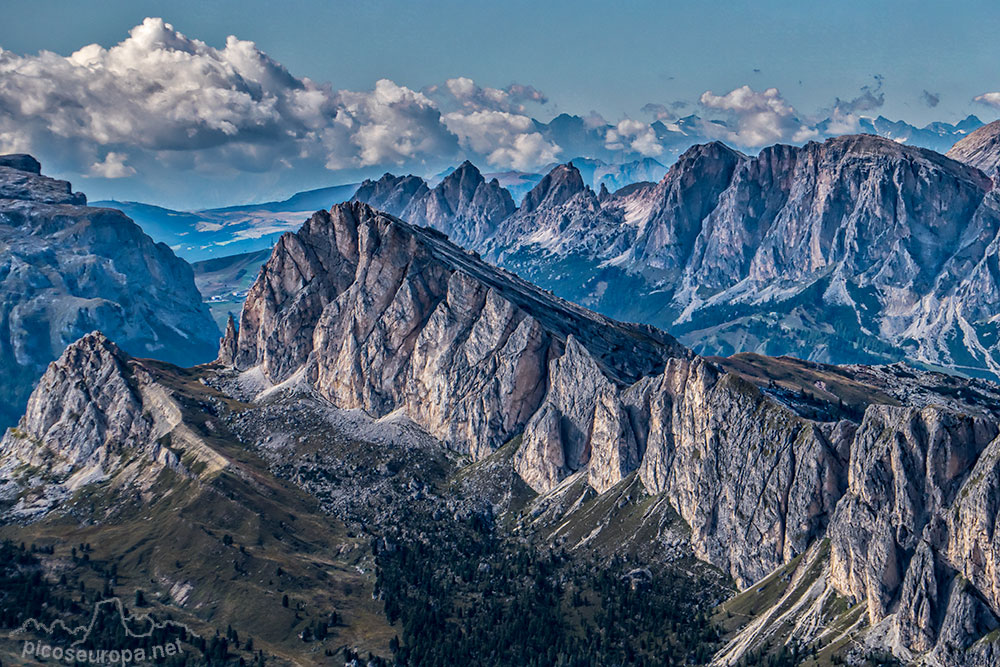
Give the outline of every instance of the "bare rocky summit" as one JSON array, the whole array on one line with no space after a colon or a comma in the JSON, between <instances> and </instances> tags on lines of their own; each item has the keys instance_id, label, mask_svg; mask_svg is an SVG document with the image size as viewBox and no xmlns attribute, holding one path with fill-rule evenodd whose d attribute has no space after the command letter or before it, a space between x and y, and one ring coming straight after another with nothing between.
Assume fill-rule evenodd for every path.
<instances>
[{"instance_id":1,"label":"bare rocky summit","mask_svg":"<svg viewBox=\"0 0 1000 667\"><path fill-rule=\"evenodd\" d=\"M1000 332L992 317L1000 303L1000 293L990 268L996 262L1000 215L1000 201L990 178L996 174L997 123L982 127L958 143L948 156L873 135L846 136L800 146L771 145L752 158L717 142L690 147L658 183L634 183L613 192L594 193L573 163L555 166L524 198L520 209L466 196L462 215L427 203L440 199L418 177L386 177L361 188L355 198L419 224L429 225L452 236L452 240L560 296L617 319L644 322L671 331L699 353L724 355L745 351L776 355L787 354L830 363L867 363L903 360L996 378L1000 368ZM642 295L640 299L620 299L626 291ZM470 229L467 219L489 220ZM463 164L463 175L475 169Z\"/></svg>"},{"instance_id":2,"label":"bare rocky summit","mask_svg":"<svg viewBox=\"0 0 1000 667\"><path fill-rule=\"evenodd\" d=\"M502 187L495 178L488 182L471 162L465 161L432 189L417 176L396 177L386 173L378 182L368 180L361 184L352 200L367 203L378 209L406 220L414 224L432 227L446 234L457 244L470 248L478 247L494 234L496 225L511 214L516 208L509 191Z\"/></svg>"},{"instance_id":3,"label":"bare rocky summit","mask_svg":"<svg viewBox=\"0 0 1000 667\"><path fill-rule=\"evenodd\" d=\"M29 156L9 156L0 162L0 367L6 379L0 393L0 423L12 424L23 411L29 392L49 362L58 357L66 346L90 331L100 329L134 355L157 357L186 365L211 360L217 347L218 332L195 286L191 268L164 245L155 243L119 211L87 207L85 195L73 193L69 183L40 175L39 163Z\"/></svg>"},{"instance_id":4,"label":"bare rocky summit","mask_svg":"<svg viewBox=\"0 0 1000 667\"><path fill-rule=\"evenodd\" d=\"M577 340L583 341L594 364L613 382L623 386L663 367L669 357L688 353L668 335L646 326L619 324L562 300L484 262L451 243L437 232L412 226L359 202L315 214L297 234L283 236L248 296L241 317L233 358L238 369L259 368L269 380L278 384L300 371L326 396L342 407L358 407L380 416L400 408L438 438L480 459L517 434L537 409L545 393L547 366Z\"/></svg>"},{"instance_id":5,"label":"bare rocky summit","mask_svg":"<svg viewBox=\"0 0 1000 667\"><path fill-rule=\"evenodd\" d=\"M91 333L70 345L48 368L28 401L27 409L16 428L8 429L0 442L0 500L17 501L7 510L9 519L26 520L43 516L82 487L116 478L116 485L142 491L153 483L162 469L169 469L189 476L193 473L180 462L176 452L185 449L188 453L187 465L197 464L204 474L214 473L226 463L207 448L182 422L181 407L166 388L155 380L149 369L131 359L100 332Z\"/></svg>"},{"instance_id":6,"label":"bare rocky summit","mask_svg":"<svg viewBox=\"0 0 1000 667\"><path fill-rule=\"evenodd\" d=\"M947 156L953 159L978 168L995 180L1000 176L1000 119L981 127L959 141L947 152Z\"/></svg>"}]
</instances>

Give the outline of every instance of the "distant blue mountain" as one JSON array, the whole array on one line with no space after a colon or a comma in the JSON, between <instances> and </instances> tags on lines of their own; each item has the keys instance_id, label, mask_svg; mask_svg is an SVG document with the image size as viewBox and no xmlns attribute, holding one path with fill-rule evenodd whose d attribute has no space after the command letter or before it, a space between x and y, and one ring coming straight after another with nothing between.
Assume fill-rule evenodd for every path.
<instances>
[{"instance_id":1,"label":"distant blue mountain","mask_svg":"<svg viewBox=\"0 0 1000 667\"><path fill-rule=\"evenodd\" d=\"M351 198L359 184L346 184L297 193L286 200L195 211L178 211L139 202L125 202L110 200L92 202L93 206L117 209L129 216L153 239L167 244L180 256L191 262L270 248L283 233L297 230L311 212L321 209L326 209Z\"/></svg>"}]
</instances>

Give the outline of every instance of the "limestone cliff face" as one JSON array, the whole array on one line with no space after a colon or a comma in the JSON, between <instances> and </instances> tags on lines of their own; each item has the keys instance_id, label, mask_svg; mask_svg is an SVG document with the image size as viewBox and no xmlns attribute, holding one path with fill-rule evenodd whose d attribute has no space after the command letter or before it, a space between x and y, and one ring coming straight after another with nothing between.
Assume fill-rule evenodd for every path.
<instances>
[{"instance_id":1,"label":"limestone cliff face","mask_svg":"<svg viewBox=\"0 0 1000 667\"><path fill-rule=\"evenodd\" d=\"M59 359L51 363L31 395L26 410L16 427L8 429L0 441L0 504L5 504L6 519L29 520L43 516L84 485L110 480L111 490L126 488L142 493L165 467L190 477L212 475L227 465L225 459L210 449L183 421L183 411L172 390L157 379L157 371L130 357L102 334L94 331L68 346ZM182 453L191 469L182 464L177 453Z\"/></svg>"},{"instance_id":2,"label":"limestone cliff face","mask_svg":"<svg viewBox=\"0 0 1000 667\"><path fill-rule=\"evenodd\" d=\"M994 540L997 512L997 468L1000 425L995 394L974 399L962 406L927 403L909 406L869 405L858 428L849 439L846 484L824 532L829 544L829 565L823 572L824 584L863 609L863 622L872 629L862 643L872 649L889 650L905 663L940 665L987 665L994 658L995 646L979 641L998 626L997 564L1000 552ZM797 605L803 615L796 619L798 641L824 641L822 627L808 622L808 604Z\"/></svg>"},{"instance_id":3,"label":"limestone cliff face","mask_svg":"<svg viewBox=\"0 0 1000 667\"><path fill-rule=\"evenodd\" d=\"M868 408L852 447L848 491L839 504L831 526L832 568L835 585L858 599L867 599L870 620L875 623L885 617L907 574L907 562L914 553L944 548L947 535L945 520L970 469L983 450L998 434L997 422L991 418L947 411L931 406L920 409L873 406ZM932 573L929 551L913 565ZM915 576L932 576L926 572Z\"/></svg>"},{"instance_id":4,"label":"limestone cliff face","mask_svg":"<svg viewBox=\"0 0 1000 667\"><path fill-rule=\"evenodd\" d=\"M509 191L502 187L496 179L487 182L478 169L467 160L432 189L423 180L413 175L400 177L387 174L377 181L364 181L355 194L353 200L367 203L378 209L401 218L413 224L431 227L446 234L457 244L467 248L478 248L493 235L498 223L513 213L516 207Z\"/></svg>"},{"instance_id":5,"label":"limestone cliff face","mask_svg":"<svg viewBox=\"0 0 1000 667\"><path fill-rule=\"evenodd\" d=\"M831 583L844 594L864 603L869 623L888 627L891 649L905 661L924 655L930 664L990 664L980 649L971 650L972 644L998 625L997 565L1000 551L992 540L997 514L997 482L998 422L994 408L991 415L972 410L964 413L938 406L914 407L869 406L852 447L848 490L838 504L829 529L831 549Z\"/></svg>"},{"instance_id":6,"label":"limestone cliff face","mask_svg":"<svg viewBox=\"0 0 1000 667\"><path fill-rule=\"evenodd\" d=\"M662 374L650 375L623 389L607 380L581 345L571 339L564 355L550 363L549 388L540 409L528 422L514 463L518 472L536 491L547 492L569 474L586 469L590 485L601 494L636 470L649 493L664 494L692 529L691 543L698 556L730 573L740 586L747 586L802 552L823 534L837 503L846 490L848 456L856 426L849 422L821 424L802 418L743 379L724 373L706 360L680 357L669 360Z\"/></svg>"},{"instance_id":7,"label":"limestone cliff face","mask_svg":"<svg viewBox=\"0 0 1000 667\"><path fill-rule=\"evenodd\" d=\"M1000 356L990 318L1000 303L1000 289L994 276L1000 230L1000 200L986 171L995 168L996 127L986 126L963 141L948 156L870 135L844 136L799 147L776 145L751 158L716 142L689 148L658 184L640 184L598 197L574 177L572 165L559 165L538 184L519 210L501 222L480 249L487 258L556 293L616 318L647 322L676 333L697 351L712 354L749 350L837 363L893 361L907 357L942 365L1000 372ZM624 289L647 296L636 301L616 298ZM824 328L824 340L816 346L813 335Z\"/></svg>"},{"instance_id":8,"label":"limestone cliff face","mask_svg":"<svg viewBox=\"0 0 1000 667\"><path fill-rule=\"evenodd\" d=\"M1000 176L1000 121L995 121L977 129L956 143L947 153L948 157L980 169L995 180Z\"/></svg>"},{"instance_id":9,"label":"limestone cliff face","mask_svg":"<svg viewBox=\"0 0 1000 667\"><path fill-rule=\"evenodd\" d=\"M5 378L0 389L0 426L12 425L24 409L29 393L49 362L59 357L67 345L96 328L106 333L130 353L185 364L201 363L212 359L218 343L218 331L194 283L192 269L165 245L154 243L137 225L118 211L88 207L84 195L72 192L69 183L41 176L39 163L28 156L13 156L0 163L0 370Z\"/></svg>"},{"instance_id":10,"label":"limestone cliff face","mask_svg":"<svg viewBox=\"0 0 1000 667\"><path fill-rule=\"evenodd\" d=\"M671 358L662 374L649 376L623 389L607 381L579 343L571 340L564 355L550 364L550 386L541 407L528 423L514 463L518 472L536 491L547 492L566 476L585 468L590 485L601 494L637 470L647 491L665 495L692 529L691 543L698 556L730 573L742 587L750 584L802 552L825 531L828 519L846 488L847 457L854 430L853 423L820 424L803 419L744 380L725 373L703 359Z\"/></svg>"},{"instance_id":11,"label":"limestone cliff face","mask_svg":"<svg viewBox=\"0 0 1000 667\"><path fill-rule=\"evenodd\" d=\"M947 559L956 564L956 569L982 592L994 610L1000 609L1000 563L996 557L1000 552L1000 535L997 530L997 523L1000 516L1000 440L994 440L987 446L966 476L954 502L952 511L946 515Z\"/></svg>"},{"instance_id":12,"label":"limestone cliff face","mask_svg":"<svg viewBox=\"0 0 1000 667\"><path fill-rule=\"evenodd\" d=\"M840 595L863 604L874 643L908 660L918 655L952 665L955 646L970 646L1000 613L996 516L1000 501L1000 390L993 384L896 367L822 369L864 395L863 417L854 421L817 417L780 390L725 371L650 328L612 322L554 297L456 247L431 229L414 227L358 202L318 213L296 234L283 237L250 293L239 327L229 326L219 359L278 383L296 376L340 407L361 408L379 417L399 409L447 445L479 460L519 434L522 440L513 457L514 470L539 494L557 493L563 480L583 480L602 494L635 472L648 492L662 496L690 527L690 546L698 557L726 571L743 589L801 555L812 552L824 596ZM582 196L555 186L565 206ZM809 382L809 390L827 391L825 381ZM819 627L815 618L801 627Z\"/></svg>"},{"instance_id":13,"label":"limestone cliff face","mask_svg":"<svg viewBox=\"0 0 1000 667\"><path fill-rule=\"evenodd\" d=\"M538 491L548 491L564 477L587 466L590 461L594 441L612 437L612 433L602 433L597 423L598 406L606 398L611 401L614 410L614 385L603 373L595 360L575 336L569 336L564 354L550 361L548 372L548 387L542 404L526 426L522 443L515 460L515 468L524 480ZM602 491L621 479L621 473L591 468L599 481L595 487ZM611 466L611 452L606 452L601 463Z\"/></svg>"},{"instance_id":14,"label":"limestone cliff face","mask_svg":"<svg viewBox=\"0 0 1000 667\"><path fill-rule=\"evenodd\" d=\"M670 356L689 354L668 335L645 326L618 324L558 299L505 272L490 267L430 230L414 227L358 202L315 214L297 235L284 235L249 294L242 314L233 358L241 370L259 366L269 380L279 383L301 369L321 392L342 407L359 407L379 416L399 408L450 446L480 458L521 431L538 409L550 385L549 361L562 357L575 336L606 381L623 387L662 368ZM580 461L582 446L575 440L567 445L570 461Z\"/></svg>"},{"instance_id":15,"label":"limestone cliff face","mask_svg":"<svg viewBox=\"0 0 1000 667\"><path fill-rule=\"evenodd\" d=\"M645 451L638 472L647 490L666 494L692 529L692 543L698 556L728 571L740 586L747 586L800 553L825 530L826 524L846 484L845 463L854 427L848 422L820 424L802 418L741 378L723 373L704 360L677 360L671 362L661 377L640 392L646 395L638 402L637 422L648 424Z\"/></svg>"}]
</instances>

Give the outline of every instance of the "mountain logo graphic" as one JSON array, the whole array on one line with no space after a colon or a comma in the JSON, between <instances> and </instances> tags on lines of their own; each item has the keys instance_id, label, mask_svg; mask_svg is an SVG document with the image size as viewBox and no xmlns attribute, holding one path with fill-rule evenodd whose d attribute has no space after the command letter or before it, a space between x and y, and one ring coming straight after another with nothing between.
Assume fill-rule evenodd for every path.
<instances>
[{"instance_id":1,"label":"mountain logo graphic","mask_svg":"<svg viewBox=\"0 0 1000 667\"><path fill-rule=\"evenodd\" d=\"M137 664L182 654L184 650L183 643L200 638L187 625L171 620L161 622L150 614L131 615L119 597L96 601L88 623L73 627L60 618L48 624L30 618L12 633L12 638L23 638L20 653L23 660L33 659L40 662L51 660L91 664Z\"/></svg>"}]
</instances>

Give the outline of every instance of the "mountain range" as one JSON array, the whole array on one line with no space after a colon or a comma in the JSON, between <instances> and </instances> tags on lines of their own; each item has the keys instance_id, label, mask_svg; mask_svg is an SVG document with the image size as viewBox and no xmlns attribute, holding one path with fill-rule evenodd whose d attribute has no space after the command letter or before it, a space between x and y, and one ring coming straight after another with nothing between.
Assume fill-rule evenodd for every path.
<instances>
[{"instance_id":1,"label":"mountain range","mask_svg":"<svg viewBox=\"0 0 1000 667\"><path fill-rule=\"evenodd\" d=\"M297 193L285 200L192 211L179 211L140 202L105 200L94 202L99 206L119 209L138 223L154 240L168 244L178 255L189 261L197 261L269 248L282 232L295 230L301 220L315 210L351 199L357 183L340 185ZM614 125L562 113L548 122L532 121L536 130L544 139L560 145L562 158L578 167L586 184L598 192L603 186L612 192L637 182L660 180L668 169L687 148L726 136L729 130L723 121L709 121L693 115L668 121L656 121L650 125L663 152L656 155L644 155L632 150L613 148L608 138L616 131ZM876 118L858 117L856 130L890 138L895 141L943 152L983 124L976 116L970 116L955 124L935 122L920 129L903 121L892 121L880 116ZM496 178L518 204L524 196L555 164L539 165L537 172L509 171L483 174L487 181ZM831 118L816 125L820 135L828 136L842 125ZM453 167L425 180L430 188L436 186Z\"/></svg>"},{"instance_id":2,"label":"mountain range","mask_svg":"<svg viewBox=\"0 0 1000 667\"><path fill-rule=\"evenodd\" d=\"M346 184L297 193L286 200L195 211L178 211L140 202L105 200L93 202L95 206L117 209L136 221L155 241L167 244L179 256L188 261L197 261L261 250L272 246L282 233L296 229L301 223L302 218L314 211L349 199L356 189L358 184Z\"/></svg>"},{"instance_id":3,"label":"mountain range","mask_svg":"<svg viewBox=\"0 0 1000 667\"><path fill-rule=\"evenodd\" d=\"M567 299L619 319L643 322L669 330L700 353L720 356L745 351L838 363L890 362L905 359L930 366L995 377L998 370L996 312L997 197L990 175L999 161L996 146L997 123L975 131L952 150L952 158L974 155L970 165L934 152L870 135L845 136L799 147L777 145L752 158L717 142L689 148L658 183L636 183L614 192L594 193L573 163L554 168L525 197L520 207L504 217L509 206L479 212L490 222L475 235L456 238L491 261ZM361 187L354 198L449 234L456 216L429 215L410 206L412 177L382 177L377 188Z\"/></svg>"},{"instance_id":4,"label":"mountain range","mask_svg":"<svg viewBox=\"0 0 1000 667\"><path fill-rule=\"evenodd\" d=\"M313 212L350 199L359 189L358 183L323 188L297 193L285 200L192 211L179 211L140 202L104 200L94 202L95 206L120 210L140 225L154 240L167 244L181 257L190 262L197 262L269 249L283 232L296 230L303 219ZM640 180L660 180L668 168L650 157L619 164L611 164L594 158L577 158L576 163L582 168L587 184L596 189L602 186L614 190ZM484 174L484 180L496 180L516 203L543 178L544 174L510 171ZM426 181L427 188L435 186L445 177L455 171L455 166ZM425 179L413 177L414 187Z\"/></svg>"},{"instance_id":5,"label":"mountain range","mask_svg":"<svg viewBox=\"0 0 1000 667\"><path fill-rule=\"evenodd\" d=\"M995 664L998 621L996 510L1000 497L1000 389L994 384L905 366L837 366L750 354L706 359L655 327L617 322L560 298L450 242L444 234L353 201L314 214L297 233L282 235L250 290L238 322L230 319L215 363L186 370L129 356L98 332L71 345L43 376L20 423L0 440L4 535L23 542L54 534L68 515L100 542L102 563L121 562L113 585L129 594L141 585L160 609L200 627L230 623L276 660L316 662L372 650L371 664L448 664L459 656L486 664L551 664L593 656L622 665L643 661L727 665L906 661L939 666ZM558 208L604 210L575 169L563 165L548 175L514 215L525 229L545 228ZM933 154L914 156L894 144L899 172L946 182L973 197L984 175ZM716 145L701 148L724 190L750 159ZM672 196L677 209L710 208L713 198ZM820 162L833 142L795 149ZM178 560L158 559L150 549L168 540ZM868 150L871 138L847 137L850 150ZM249 605L218 606L219 596L238 595ZM381 600L386 618L377 622L367 602ZM199 566L198 552L211 553L217 568ZM331 604L346 612L326 621Z\"/></svg>"},{"instance_id":6,"label":"mountain range","mask_svg":"<svg viewBox=\"0 0 1000 667\"><path fill-rule=\"evenodd\" d=\"M560 114L547 123L534 120L534 128L546 139L561 147L561 156L583 156L611 163L620 163L651 157L669 166L685 151L694 145L725 138L733 129L723 120L702 118L694 114L654 121L650 126L662 151L655 155L643 155L616 145L607 138L615 133L615 125L567 114ZM816 130L817 138L827 138L851 131L881 136L900 143L927 148L944 153L955 143L984 124L978 117L971 115L956 123L934 122L920 128L901 120L893 121L882 116L874 117L858 116L847 130L843 119L835 115L811 124ZM597 190L600 184L590 184Z\"/></svg>"},{"instance_id":7,"label":"mountain range","mask_svg":"<svg viewBox=\"0 0 1000 667\"><path fill-rule=\"evenodd\" d=\"M998 374L1000 124L970 120L957 128L926 128L926 137L886 121L877 132L765 149L751 157L715 141L687 147L668 170L654 160L615 165L589 158L552 166L545 174L486 174L468 161L430 181L408 174L299 194L286 201L187 214L129 204L158 236L171 238L198 261L193 268L118 210L96 207L26 155L0 156L0 216L8 255L3 280L5 419L13 424L0 440L0 567L6 581L37 581L31 601L2 588L3 619L64 620L122 595L187 628L177 639L206 660L306 664L367 659L368 665L503 664L911 664L980 667L996 663L1000 620L996 518L1000 492L1000 386L987 379ZM592 130L570 119L553 125L563 141L585 141ZM946 155L909 144L966 132ZM532 186L516 199L504 182ZM251 251L211 258L220 247ZM0 635L0 659L14 657Z\"/></svg>"}]
</instances>

